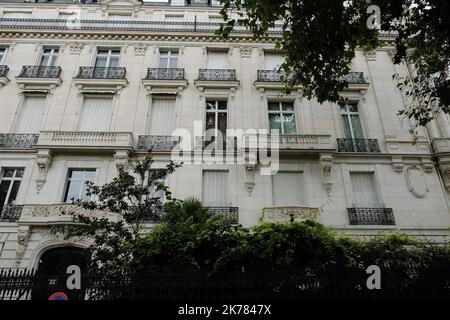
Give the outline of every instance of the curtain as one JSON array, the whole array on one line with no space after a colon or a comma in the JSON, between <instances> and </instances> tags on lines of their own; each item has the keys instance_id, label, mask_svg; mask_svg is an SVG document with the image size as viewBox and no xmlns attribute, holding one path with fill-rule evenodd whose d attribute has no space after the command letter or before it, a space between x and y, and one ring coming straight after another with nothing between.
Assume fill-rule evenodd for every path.
<instances>
[{"instance_id":1,"label":"curtain","mask_svg":"<svg viewBox=\"0 0 450 320\"><path fill-rule=\"evenodd\" d=\"M272 176L272 182L274 202L274 206L280 207L289 206L300 206L305 205L304 188L303 174L300 172L278 172L276 175Z\"/></svg>"},{"instance_id":2,"label":"curtain","mask_svg":"<svg viewBox=\"0 0 450 320\"><path fill-rule=\"evenodd\" d=\"M153 99L152 102L151 109L150 124L149 126L151 135L171 135L174 129L175 125L175 99Z\"/></svg>"},{"instance_id":3,"label":"curtain","mask_svg":"<svg viewBox=\"0 0 450 320\"><path fill-rule=\"evenodd\" d=\"M38 133L43 117L45 109L45 105L46 95L40 96L25 96L25 97L19 116L16 126L16 133Z\"/></svg>"},{"instance_id":4,"label":"curtain","mask_svg":"<svg viewBox=\"0 0 450 320\"><path fill-rule=\"evenodd\" d=\"M356 207L365 208L374 208L379 207L380 204L375 187L374 178L374 173L351 173L350 175L351 177L352 187L354 194L355 203L354 203Z\"/></svg>"},{"instance_id":5,"label":"curtain","mask_svg":"<svg viewBox=\"0 0 450 320\"><path fill-rule=\"evenodd\" d=\"M265 70L273 70L278 69L278 68L284 61L284 56L280 54L276 53L266 52L264 54L264 62Z\"/></svg>"},{"instance_id":6,"label":"curtain","mask_svg":"<svg viewBox=\"0 0 450 320\"><path fill-rule=\"evenodd\" d=\"M207 56L207 69L227 69L229 68L228 59L228 52L226 51L219 51L211 50L213 51L208 51Z\"/></svg>"},{"instance_id":7,"label":"curtain","mask_svg":"<svg viewBox=\"0 0 450 320\"><path fill-rule=\"evenodd\" d=\"M109 131L112 113L112 97L85 97L83 103L80 118L79 127L79 131Z\"/></svg>"},{"instance_id":8,"label":"curtain","mask_svg":"<svg viewBox=\"0 0 450 320\"><path fill-rule=\"evenodd\" d=\"M224 171L203 171L203 204L206 206L229 206L228 195L228 172Z\"/></svg>"}]
</instances>

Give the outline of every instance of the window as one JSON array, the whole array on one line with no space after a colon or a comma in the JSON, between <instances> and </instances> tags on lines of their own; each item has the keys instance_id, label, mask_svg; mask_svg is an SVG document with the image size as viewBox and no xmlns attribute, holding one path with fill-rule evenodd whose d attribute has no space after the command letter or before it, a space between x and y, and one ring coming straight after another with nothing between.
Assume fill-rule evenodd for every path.
<instances>
[{"instance_id":1,"label":"window","mask_svg":"<svg viewBox=\"0 0 450 320\"><path fill-rule=\"evenodd\" d=\"M360 139L364 138L360 120L359 115L358 108L356 104L345 104L340 107L341 113L341 117L343 125L345 137L351 139Z\"/></svg>"},{"instance_id":2,"label":"window","mask_svg":"<svg viewBox=\"0 0 450 320\"><path fill-rule=\"evenodd\" d=\"M358 208L376 208L380 207L380 202L378 198L378 194L375 187L375 178L373 173L369 172L357 172L359 173L352 172L350 174L353 192L354 194L354 206Z\"/></svg>"},{"instance_id":3,"label":"window","mask_svg":"<svg viewBox=\"0 0 450 320\"><path fill-rule=\"evenodd\" d=\"M113 67L118 67L119 62L120 50L115 50L111 49L109 50L98 50L95 63L95 67L102 67L106 68Z\"/></svg>"},{"instance_id":4,"label":"window","mask_svg":"<svg viewBox=\"0 0 450 320\"><path fill-rule=\"evenodd\" d=\"M23 176L24 170L23 168L9 168L3 170L0 181L0 207L9 205L14 204L21 182Z\"/></svg>"},{"instance_id":5,"label":"window","mask_svg":"<svg viewBox=\"0 0 450 320\"><path fill-rule=\"evenodd\" d=\"M4 65L6 60L6 56L7 54L8 48L0 48L0 65Z\"/></svg>"},{"instance_id":6,"label":"window","mask_svg":"<svg viewBox=\"0 0 450 320\"><path fill-rule=\"evenodd\" d=\"M68 178L67 183L67 187L64 199L64 202L70 203L74 200L82 200L87 201L91 198L86 195L87 189L86 182L94 182L95 177L96 173L96 169L70 169Z\"/></svg>"},{"instance_id":7,"label":"window","mask_svg":"<svg viewBox=\"0 0 450 320\"><path fill-rule=\"evenodd\" d=\"M203 171L203 197L202 201L205 206L216 207L225 207L229 206L228 197L228 171Z\"/></svg>"},{"instance_id":8,"label":"window","mask_svg":"<svg viewBox=\"0 0 450 320\"><path fill-rule=\"evenodd\" d=\"M264 69L267 70L277 70L281 65L284 61L284 56L278 53L269 52L265 52L264 55Z\"/></svg>"},{"instance_id":9,"label":"window","mask_svg":"<svg viewBox=\"0 0 450 320\"><path fill-rule=\"evenodd\" d=\"M113 96L91 96L85 95L81 109L79 124L79 131L109 131L112 114L112 108Z\"/></svg>"},{"instance_id":10,"label":"window","mask_svg":"<svg viewBox=\"0 0 450 320\"><path fill-rule=\"evenodd\" d=\"M278 172L277 174L272 176L273 200L274 206L278 207L293 206L305 206L304 188L303 173L301 172Z\"/></svg>"},{"instance_id":11,"label":"window","mask_svg":"<svg viewBox=\"0 0 450 320\"><path fill-rule=\"evenodd\" d=\"M55 66L59 51L59 49L57 48L44 48L40 61L39 65L42 66Z\"/></svg>"},{"instance_id":12,"label":"window","mask_svg":"<svg viewBox=\"0 0 450 320\"><path fill-rule=\"evenodd\" d=\"M160 52L159 65L160 68L176 68L178 63L178 51L176 50L161 50Z\"/></svg>"},{"instance_id":13,"label":"window","mask_svg":"<svg viewBox=\"0 0 450 320\"><path fill-rule=\"evenodd\" d=\"M28 133L26 134L38 133L40 127L42 122L45 110L46 95L26 95L24 98L23 103L20 109L17 121L15 127L15 132L18 133Z\"/></svg>"},{"instance_id":14,"label":"window","mask_svg":"<svg viewBox=\"0 0 450 320\"><path fill-rule=\"evenodd\" d=\"M207 57L207 69L227 69L229 68L228 57L228 51L224 50L208 50Z\"/></svg>"},{"instance_id":15,"label":"window","mask_svg":"<svg viewBox=\"0 0 450 320\"><path fill-rule=\"evenodd\" d=\"M206 101L206 141L214 141L218 138L224 138L226 134L227 126L227 101Z\"/></svg>"},{"instance_id":16,"label":"window","mask_svg":"<svg viewBox=\"0 0 450 320\"><path fill-rule=\"evenodd\" d=\"M153 99L152 102L150 120L150 135L171 135L175 127L175 99L169 99L159 98L157 99Z\"/></svg>"},{"instance_id":17,"label":"window","mask_svg":"<svg viewBox=\"0 0 450 320\"><path fill-rule=\"evenodd\" d=\"M176 6L181 6L185 5L185 0L171 0L170 3L171 5Z\"/></svg>"},{"instance_id":18,"label":"window","mask_svg":"<svg viewBox=\"0 0 450 320\"><path fill-rule=\"evenodd\" d=\"M279 134L295 134L297 133L295 116L295 112L294 108L293 103L279 102L268 102L269 122L269 130L279 130Z\"/></svg>"}]
</instances>

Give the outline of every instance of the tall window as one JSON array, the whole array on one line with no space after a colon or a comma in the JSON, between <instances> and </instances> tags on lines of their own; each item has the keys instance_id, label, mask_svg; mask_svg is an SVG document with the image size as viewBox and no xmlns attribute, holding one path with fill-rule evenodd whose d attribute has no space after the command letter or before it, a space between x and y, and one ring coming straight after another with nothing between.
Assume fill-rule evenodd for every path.
<instances>
[{"instance_id":1,"label":"tall window","mask_svg":"<svg viewBox=\"0 0 450 320\"><path fill-rule=\"evenodd\" d=\"M87 189L86 182L94 182L95 177L96 173L96 169L70 169L68 178L66 190L64 198L64 202L70 203L74 200L82 200L87 201L91 198L86 195Z\"/></svg>"},{"instance_id":2,"label":"tall window","mask_svg":"<svg viewBox=\"0 0 450 320\"><path fill-rule=\"evenodd\" d=\"M103 67L107 68L112 67L118 67L119 62L120 50L114 49L110 49L108 50L99 50L98 49L95 63L95 67Z\"/></svg>"},{"instance_id":3,"label":"tall window","mask_svg":"<svg viewBox=\"0 0 450 320\"><path fill-rule=\"evenodd\" d=\"M218 138L225 138L227 127L227 101L207 101L206 104L206 137L207 141L214 141Z\"/></svg>"},{"instance_id":4,"label":"tall window","mask_svg":"<svg viewBox=\"0 0 450 320\"><path fill-rule=\"evenodd\" d=\"M21 182L23 176L24 170L23 168L9 168L3 170L1 174L0 183L0 208L9 205L14 204Z\"/></svg>"},{"instance_id":5,"label":"tall window","mask_svg":"<svg viewBox=\"0 0 450 320\"><path fill-rule=\"evenodd\" d=\"M57 48L44 48L40 61L39 65L42 66L55 66L57 59L59 51L59 49Z\"/></svg>"},{"instance_id":6,"label":"tall window","mask_svg":"<svg viewBox=\"0 0 450 320\"><path fill-rule=\"evenodd\" d=\"M23 103L19 111L19 114L16 122L15 129L15 133L38 133L45 111L45 107L46 95L26 95L24 98Z\"/></svg>"},{"instance_id":7,"label":"tall window","mask_svg":"<svg viewBox=\"0 0 450 320\"><path fill-rule=\"evenodd\" d=\"M284 56L278 53L269 52L265 52L264 55L264 69L267 70L277 70L284 61Z\"/></svg>"},{"instance_id":8,"label":"tall window","mask_svg":"<svg viewBox=\"0 0 450 320\"><path fill-rule=\"evenodd\" d=\"M269 120L269 129L272 130L278 129L280 134L296 134L297 132L294 107L292 103L280 102L271 102L268 104Z\"/></svg>"},{"instance_id":9,"label":"tall window","mask_svg":"<svg viewBox=\"0 0 450 320\"><path fill-rule=\"evenodd\" d=\"M380 202L378 196L378 192L376 191L374 174L370 172L352 172L350 174L353 192L354 194L354 203L355 207L362 208L376 208L380 206Z\"/></svg>"},{"instance_id":10,"label":"tall window","mask_svg":"<svg viewBox=\"0 0 450 320\"><path fill-rule=\"evenodd\" d=\"M202 201L205 206L218 207L224 207L229 206L228 195L228 171L203 171L203 197Z\"/></svg>"},{"instance_id":11,"label":"tall window","mask_svg":"<svg viewBox=\"0 0 450 320\"><path fill-rule=\"evenodd\" d=\"M360 139L364 138L357 105L355 104L347 104L340 107L345 137L351 139Z\"/></svg>"},{"instance_id":12,"label":"tall window","mask_svg":"<svg viewBox=\"0 0 450 320\"><path fill-rule=\"evenodd\" d=\"M176 100L172 98L166 98L168 99L161 98L153 99L152 102L150 120L150 135L171 135L175 127L175 104Z\"/></svg>"},{"instance_id":13,"label":"tall window","mask_svg":"<svg viewBox=\"0 0 450 320\"><path fill-rule=\"evenodd\" d=\"M7 54L8 48L1 48L0 46L0 65L4 65L6 60L6 56Z\"/></svg>"},{"instance_id":14,"label":"tall window","mask_svg":"<svg viewBox=\"0 0 450 320\"><path fill-rule=\"evenodd\" d=\"M228 57L228 51L224 50L208 50L207 55L207 69L227 69L229 68Z\"/></svg>"},{"instance_id":15,"label":"tall window","mask_svg":"<svg viewBox=\"0 0 450 320\"><path fill-rule=\"evenodd\" d=\"M273 198L274 206L278 207L293 206L300 206L305 205L304 189L304 185L303 176L302 172L279 172L272 176Z\"/></svg>"},{"instance_id":16,"label":"tall window","mask_svg":"<svg viewBox=\"0 0 450 320\"><path fill-rule=\"evenodd\" d=\"M176 68L178 63L178 51L176 50L161 50L160 52L159 65L160 68Z\"/></svg>"},{"instance_id":17,"label":"tall window","mask_svg":"<svg viewBox=\"0 0 450 320\"><path fill-rule=\"evenodd\" d=\"M79 124L79 131L109 131L112 114L112 108L113 96L91 96L85 95L81 109Z\"/></svg>"}]
</instances>

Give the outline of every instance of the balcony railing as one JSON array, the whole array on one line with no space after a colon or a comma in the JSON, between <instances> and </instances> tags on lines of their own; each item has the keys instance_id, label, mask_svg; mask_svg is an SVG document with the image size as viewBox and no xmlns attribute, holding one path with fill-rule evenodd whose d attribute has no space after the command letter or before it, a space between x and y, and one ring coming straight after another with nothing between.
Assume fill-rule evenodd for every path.
<instances>
[{"instance_id":1,"label":"balcony railing","mask_svg":"<svg viewBox=\"0 0 450 320\"><path fill-rule=\"evenodd\" d=\"M204 207L207 211L207 213L213 216L218 215L224 215L227 220L234 224L238 224L239 220L239 208L237 207Z\"/></svg>"},{"instance_id":2,"label":"balcony railing","mask_svg":"<svg viewBox=\"0 0 450 320\"><path fill-rule=\"evenodd\" d=\"M283 81L283 73L277 70L258 70L257 73L257 81L262 82L279 82Z\"/></svg>"},{"instance_id":3,"label":"balcony railing","mask_svg":"<svg viewBox=\"0 0 450 320\"><path fill-rule=\"evenodd\" d=\"M199 76L198 80L205 81L236 81L236 70L232 69L200 69L199 72Z\"/></svg>"},{"instance_id":4,"label":"balcony railing","mask_svg":"<svg viewBox=\"0 0 450 320\"><path fill-rule=\"evenodd\" d=\"M351 225L395 225L395 221L393 211L391 208L348 208L349 220Z\"/></svg>"},{"instance_id":5,"label":"balcony railing","mask_svg":"<svg viewBox=\"0 0 450 320\"><path fill-rule=\"evenodd\" d=\"M328 135L318 135L308 134L304 135L294 134L288 134L284 135L258 135L258 144L259 148L274 148L277 144L279 149L290 149L297 150L306 149L304 150L313 149L332 149L330 138L332 137Z\"/></svg>"},{"instance_id":6,"label":"balcony railing","mask_svg":"<svg viewBox=\"0 0 450 320\"><path fill-rule=\"evenodd\" d=\"M0 149L20 150L27 149L31 149L37 143L39 136L38 134L0 134Z\"/></svg>"},{"instance_id":7,"label":"balcony railing","mask_svg":"<svg viewBox=\"0 0 450 320\"><path fill-rule=\"evenodd\" d=\"M41 131L37 145L39 147L62 149L72 148L81 149L90 149L94 150L105 149L123 149L121 148L131 149L133 144L133 139L131 133L123 132L97 132L75 131Z\"/></svg>"},{"instance_id":8,"label":"balcony railing","mask_svg":"<svg viewBox=\"0 0 450 320\"><path fill-rule=\"evenodd\" d=\"M0 207L0 222L16 222L20 218L23 207L23 205L8 205L6 206Z\"/></svg>"},{"instance_id":9,"label":"balcony railing","mask_svg":"<svg viewBox=\"0 0 450 320\"><path fill-rule=\"evenodd\" d=\"M23 66L21 72L18 77L21 78L59 78L61 73L61 67L57 66Z\"/></svg>"},{"instance_id":10,"label":"balcony railing","mask_svg":"<svg viewBox=\"0 0 450 320\"><path fill-rule=\"evenodd\" d=\"M162 135L146 135L142 136L139 136L138 145L137 150L143 150L162 151L170 151L180 142L181 138L177 137Z\"/></svg>"},{"instance_id":11,"label":"balcony railing","mask_svg":"<svg viewBox=\"0 0 450 320\"><path fill-rule=\"evenodd\" d=\"M342 80L350 84L363 84L367 83L364 77L364 76L363 72L350 72L350 73L343 77L342 76Z\"/></svg>"},{"instance_id":12,"label":"balcony railing","mask_svg":"<svg viewBox=\"0 0 450 320\"><path fill-rule=\"evenodd\" d=\"M78 73L76 77L78 79L125 79L126 73L126 68L122 67L80 67Z\"/></svg>"},{"instance_id":13,"label":"balcony railing","mask_svg":"<svg viewBox=\"0 0 450 320\"><path fill-rule=\"evenodd\" d=\"M338 152L350 152L373 153L380 153L381 151L379 147L377 139L357 139L341 138L337 138L338 148Z\"/></svg>"},{"instance_id":14,"label":"balcony railing","mask_svg":"<svg viewBox=\"0 0 450 320\"><path fill-rule=\"evenodd\" d=\"M0 65L0 77L6 77L8 73L9 69L9 67L5 65Z\"/></svg>"},{"instance_id":15,"label":"balcony railing","mask_svg":"<svg viewBox=\"0 0 450 320\"><path fill-rule=\"evenodd\" d=\"M145 80L185 80L185 73L183 68L148 68L147 76L146 76Z\"/></svg>"}]
</instances>

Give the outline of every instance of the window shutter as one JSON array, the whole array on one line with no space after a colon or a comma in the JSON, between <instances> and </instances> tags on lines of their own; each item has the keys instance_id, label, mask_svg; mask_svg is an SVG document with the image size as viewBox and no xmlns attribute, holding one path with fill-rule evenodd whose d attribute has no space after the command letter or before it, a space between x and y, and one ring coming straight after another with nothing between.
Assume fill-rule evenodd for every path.
<instances>
[{"instance_id":1,"label":"window shutter","mask_svg":"<svg viewBox=\"0 0 450 320\"><path fill-rule=\"evenodd\" d=\"M273 188L274 206L280 207L287 206L305 206L304 187L303 174L300 172L279 172L273 176Z\"/></svg>"},{"instance_id":2,"label":"window shutter","mask_svg":"<svg viewBox=\"0 0 450 320\"><path fill-rule=\"evenodd\" d=\"M207 69L229 69L228 59L228 55L227 51L217 51L211 50L213 51L208 51L207 58Z\"/></svg>"},{"instance_id":3,"label":"window shutter","mask_svg":"<svg viewBox=\"0 0 450 320\"><path fill-rule=\"evenodd\" d=\"M150 125L150 135L171 135L174 129L175 125L175 99L153 99L151 108Z\"/></svg>"},{"instance_id":4,"label":"window shutter","mask_svg":"<svg viewBox=\"0 0 450 320\"><path fill-rule=\"evenodd\" d=\"M106 97L85 97L83 102L80 119L79 128L80 131L109 131L112 112L112 98Z\"/></svg>"},{"instance_id":5,"label":"window shutter","mask_svg":"<svg viewBox=\"0 0 450 320\"><path fill-rule=\"evenodd\" d=\"M19 116L16 127L16 133L38 133L43 117L43 112L44 114L46 96L26 96L23 103Z\"/></svg>"},{"instance_id":6,"label":"window shutter","mask_svg":"<svg viewBox=\"0 0 450 320\"><path fill-rule=\"evenodd\" d=\"M203 171L203 204L206 206L228 206L228 172L224 171Z\"/></svg>"},{"instance_id":7,"label":"window shutter","mask_svg":"<svg viewBox=\"0 0 450 320\"><path fill-rule=\"evenodd\" d=\"M361 208L377 208L380 204L377 193L375 188L374 177L373 173L351 173L351 179L355 202L355 206Z\"/></svg>"},{"instance_id":8,"label":"window shutter","mask_svg":"<svg viewBox=\"0 0 450 320\"><path fill-rule=\"evenodd\" d=\"M265 52L264 55L264 60L265 70L273 70L278 69L278 68L284 61L284 56L280 54L275 53Z\"/></svg>"}]
</instances>

